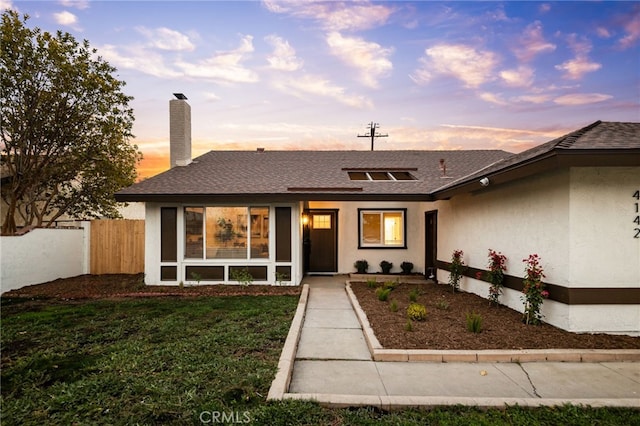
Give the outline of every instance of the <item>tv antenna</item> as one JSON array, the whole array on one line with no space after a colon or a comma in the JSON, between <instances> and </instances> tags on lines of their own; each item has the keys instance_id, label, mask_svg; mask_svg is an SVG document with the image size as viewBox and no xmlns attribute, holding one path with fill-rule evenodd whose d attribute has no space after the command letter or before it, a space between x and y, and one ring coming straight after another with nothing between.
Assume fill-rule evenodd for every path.
<instances>
[{"instance_id":1,"label":"tv antenna","mask_svg":"<svg viewBox=\"0 0 640 426\"><path fill-rule=\"evenodd\" d=\"M371 140L371 151L374 151L374 139L380 137L388 137L388 134L382 134L376 133L376 129L380 128L379 127L379 123L374 123L373 121L369 123L369 132L363 135L358 134L357 137L369 137Z\"/></svg>"}]
</instances>

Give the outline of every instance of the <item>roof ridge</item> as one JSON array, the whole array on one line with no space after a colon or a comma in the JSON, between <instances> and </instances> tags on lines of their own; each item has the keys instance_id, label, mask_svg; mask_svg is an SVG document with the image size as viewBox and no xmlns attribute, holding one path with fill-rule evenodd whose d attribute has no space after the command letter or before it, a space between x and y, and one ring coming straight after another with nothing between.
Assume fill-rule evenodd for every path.
<instances>
[{"instance_id":1,"label":"roof ridge","mask_svg":"<svg viewBox=\"0 0 640 426\"><path fill-rule=\"evenodd\" d=\"M572 132L565 136L556 144L556 148L570 148L579 138L583 136L588 132L602 123L601 119L585 127Z\"/></svg>"}]
</instances>

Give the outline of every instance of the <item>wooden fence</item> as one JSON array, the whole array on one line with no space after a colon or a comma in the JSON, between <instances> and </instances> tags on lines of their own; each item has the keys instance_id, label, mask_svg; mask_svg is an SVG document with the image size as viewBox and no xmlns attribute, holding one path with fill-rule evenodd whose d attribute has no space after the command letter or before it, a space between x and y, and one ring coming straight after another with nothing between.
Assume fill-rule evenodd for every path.
<instances>
[{"instance_id":1,"label":"wooden fence","mask_svg":"<svg viewBox=\"0 0 640 426\"><path fill-rule=\"evenodd\" d=\"M91 222L90 243L90 274L126 273L131 274L144 272L144 244L145 240L144 233L145 224L144 220L95 220Z\"/></svg>"}]
</instances>

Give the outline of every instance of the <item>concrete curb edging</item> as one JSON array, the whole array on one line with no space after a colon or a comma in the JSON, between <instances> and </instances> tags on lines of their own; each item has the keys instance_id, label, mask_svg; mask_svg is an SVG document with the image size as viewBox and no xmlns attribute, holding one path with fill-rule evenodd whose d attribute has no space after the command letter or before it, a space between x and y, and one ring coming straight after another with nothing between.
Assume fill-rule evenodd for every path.
<instances>
[{"instance_id":1,"label":"concrete curb edging","mask_svg":"<svg viewBox=\"0 0 640 426\"><path fill-rule=\"evenodd\" d=\"M623 361L640 362L640 350L634 349L605 350L597 349L549 349L501 350L420 350L384 349L377 339L364 311L360 306L356 297L351 288L351 280L347 280L346 285L346 290L351 304L362 327L367 345L374 361L427 362L559 362L619 362Z\"/></svg>"},{"instance_id":2,"label":"concrete curb edging","mask_svg":"<svg viewBox=\"0 0 640 426\"><path fill-rule=\"evenodd\" d=\"M582 398L578 399L562 398L507 398L485 397L459 397L437 396L400 396L356 395L328 394L301 394L285 393L282 399L307 400L315 401L325 406L340 408L359 406L372 406L388 411L396 409L415 408L431 408L456 405L473 406L481 409L500 408L517 405L522 407L559 406L565 405L599 407L631 407L640 408L640 399L630 398Z\"/></svg>"},{"instance_id":3,"label":"concrete curb edging","mask_svg":"<svg viewBox=\"0 0 640 426\"><path fill-rule=\"evenodd\" d=\"M309 285L304 283L297 308L290 326L279 360L276 375L272 383L267 396L267 400L281 400L288 391L292 375L297 349L306 312L309 290Z\"/></svg>"}]
</instances>

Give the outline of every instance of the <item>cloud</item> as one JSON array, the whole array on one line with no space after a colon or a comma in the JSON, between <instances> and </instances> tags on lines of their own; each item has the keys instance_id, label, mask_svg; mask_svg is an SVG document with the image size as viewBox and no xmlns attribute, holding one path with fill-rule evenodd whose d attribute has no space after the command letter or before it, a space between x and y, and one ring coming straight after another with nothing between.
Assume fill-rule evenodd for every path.
<instances>
[{"instance_id":1,"label":"cloud","mask_svg":"<svg viewBox=\"0 0 640 426\"><path fill-rule=\"evenodd\" d=\"M503 99L502 98L499 94L496 94L488 92L484 92L479 94L480 99L481 99L487 102L492 103L503 106L508 105L508 102Z\"/></svg>"},{"instance_id":2,"label":"cloud","mask_svg":"<svg viewBox=\"0 0 640 426\"><path fill-rule=\"evenodd\" d=\"M618 46L623 49L627 49L633 47L640 38L640 13L638 13L636 8L636 12L631 15L632 17L629 21L625 23L624 28L626 32L625 36L618 40Z\"/></svg>"},{"instance_id":3,"label":"cloud","mask_svg":"<svg viewBox=\"0 0 640 426\"><path fill-rule=\"evenodd\" d=\"M538 104L546 103L547 102L552 98L551 95L545 94L533 94L529 95L523 95L515 98L514 100L520 102L522 102Z\"/></svg>"},{"instance_id":4,"label":"cloud","mask_svg":"<svg viewBox=\"0 0 640 426\"><path fill-rule=\"evenodd\" d=\"M600 102L605 101L612 98L612 96L604 94L596 93L584 93L582 94L572 94L564 95L554 99L554 103L565 106L575 106L580 105L591 104Z\"/></svg>"},{"instance_id":5,"label":"cloud","mask_svg":"<svg viewBox=\"0 0 640 426\"><path fill-rule=\"evenodd\" d=\"M183 61L177 61L176 66L182 70L185 76L213 80L223 84L234 83L253 83L259 81L258 74L252 70L244 67L241 63L247 59L248 55L254 51L252 40L252 36L247 35L243 36L239 47L229 51L216 52L212 57L195 63L191 63Z\"/></svg>"},{"instance_id":6,"label":"cloud","mask_svg":"<svg viewBox=\"0 0 640 426\"><path fill-rule=\"evenodd\" d=\"M348 94L345 89L332 83L328 80L321 77L307 74L295 79L282 80L274 83L275 87L289 94L293 94L303 98L302 94L310 94L333 99L341 103L357 109L370 109L374 106L371 100L363 96Z\"/></svg>"},{"instance_id":7,"label":"cloud","mask_svg":"<svg viewBox=\"0 0 640 426\"><path fill-rule=\"evenodd\" d=\"M294 50L287 41L276 35L270 35L264 38L274 49L272 54L266 57L268 62L269 62L270 68L282 71L295 71L303 67L303 61L296 56L295 48Z\"/></svg>"},{"instance_id":8,"label":"cloud","mask_svg":"<svg viewBox=\"0 0 640 426\"><path fill-rule=\"evenodd\" d=\"M538 8L538 11L542 14L549 12L551 9L551 5L547 3L542 3L544 4L540 4Z\"/></svg>"},{"instance_id":9,"label":"cloud","mask_svg":"<svg viewBox=\"0 0 640 426\"><path fill-rule=\"evenodd\" d=\"M531 67L525 66L520 66L516 69L506 70L500 72L500 76L507 85L513 87L529 87L533 84L534 76L534 71Z\"/></svg>"},{"instance_id":10,"label":"cloud","mask_svg":"<svg viewBox=\"0 0 640 426\"><path fill-rule=\"evenodd\" d=\"M605 38L606 39L611 37L612 35L608 29L603 27L597 27L596 30L597 35L601 38Z\"/></svg>"},{"instance_id":11,"label":"cloud","mask_svg":"<svg viewBox=\"0 0 640 426\"><path fill-rule=\"evenodd\" d=\"M537 55L554 51L556 49L556 45L545 40L542 31L542 25L540 21L535 21L527 26L518 40L518 46L513 49L515 56L520 60L526 62L530 61Z\"/></svg>"},{"instance_id":12,"label":"cloud","mask_svg":"<svg viewBox=\"0 0 640 426\"><path fill-rule=\"evenodd\" d=\"M361 38L351 37L343 37L339 32L330 32L327 37L327 42L331 50L331 53L335 55L348 65L359 70L362 83L366 86L374 88L379 86L378 81L380 78L388 76L393 68L393 64L388 58L393 52L393 48L384 48L377 43L365 41Z\"/></svg>"},{"instance_id":13,"label":"cloud","mask_svg":"<svg viewBox=\"0 0 640 426\"><path fill-rule=\"evenodd\" d=\"M62 11L64 12L54 13L53 15L56 22L57 23L61 25L68 26L72 26L76 24L77 22L77 17L73 14L67 11Z\"/></svg>"},{"instance_id":14,"label":"cloud","mask_svg":"<svg viewBox=\"0 0 640 426\"><path fill-rule=\"evenodd\" d=\"M119 68L126 69L132 69L150 75L161 78L176 78L182 76L181 73L167 66L164 62L163 56L144 47L140 46L130 46L124 49L125 53L121 53L116 46L110 45L98 46L98 54L105 58L111 64Z\"/></svg>"},{"instance_id":15,"label":"cloud","mask_svg":"<svg viewBox=\"0 0 640 426\"><path fill-rule=\"evenodd\" d=\"M475 88L492 79L492 72L498 61L497 55L489 51L479 51L469 46L457 44L442 44L431 47L425 50L425 56L420 59L421 67L414 71L410 77L418 84L426 84L433 78L434 74L440 74L454 77L464 82L466 87Z\"/></svg>"},{"instance_id":16,"label":"cloud","mask_svg":"<svg viewBox=\"0 0 640 426\"><path fill-rule=\"evenodd\" d=\"M221 99L219 96L212 92L205 92L204 94L204 98L208 101L215 102Z\"/></svg>"},{"instance_id":17,"label":"cloud","mask_svg":"<svg viewBox=\"0 0 640 426\"><path fill-rule=\"evenodd\" d=\"M17 10L17 8L13 4L11 0L0 0L0 10Z\"/></svg>"},{"instance_id":18,"label":"cloud","mask_svg":"<svg viewBox=\"0 0 640 426\"><path fill-rule=\"evenodd\" d=\"M67 7L72 7L78 9L85 9L89 8L89 1L87 0L60 0L59 3L64 6Z\"/></svg>"},{"instance_id":19,"label":"cloud","mask_svg":"<svg viewBox=\"0 0 640 426\"><path fill-rule=\"evenodd\" d=\"M596 71L602 67L600 63L593 62L587 57L592 48L591 44L587 39L583 37L579 39L576 34L571 34L567 36L567 42L569 47L576 55L574 59L568 60L554 67L558 70L564 71L563 78L574 80L579 80L587 73Z\"/></svg>"},{"instance_id":20,"label":"cloud","mask_svg":"<svg viewBox=\"0 0 640 426\"><path fill-rule=\"evenodd\" d=\"M348 2L331 1L327 2L310 2L295 0L281 0L277 1L267 0L262 3L270 12L290 15L297 18L312 19L318 22L323 29L331 31L352 31L365 30L378 27L385 24L395 9L385 5L372 3L368 1Z\"/></svg>"},{"instance_id":21,"label":"cloud","mask_svg":"<svg viewBox=\"0 0 640 426\"><path fill-rule=\"evenodd\" d=\"M152 29L144 27L138 27L135 29L149 40L152 47L162 50L173 51L192 51L195 49L195 45L190 41L189 37L177 31L164 27Z\"/></svg>"}]
</instances>

